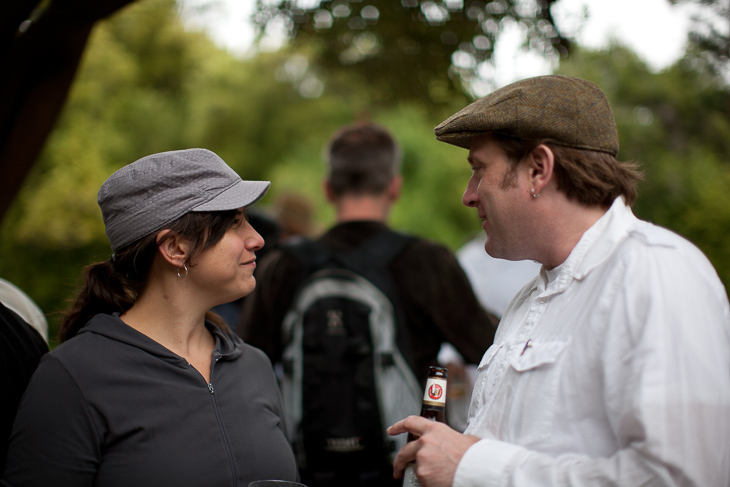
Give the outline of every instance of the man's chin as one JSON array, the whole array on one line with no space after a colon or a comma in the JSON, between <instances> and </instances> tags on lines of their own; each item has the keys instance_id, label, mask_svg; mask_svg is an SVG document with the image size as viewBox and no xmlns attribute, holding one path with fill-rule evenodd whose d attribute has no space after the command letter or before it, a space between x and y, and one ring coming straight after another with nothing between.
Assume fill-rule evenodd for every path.
<instances>
[{"instance_id":1,"label":"man's chin","mask_svg":"<svg viewBox=\"0 0 730 487\"><path fill-rule=\"evenodd\" d=\"M498 259L511 260L519 260L509 253L509 248L506 249L497 242L496 242L488 236L487 237L484 247L485 251L490 257Z\"/></svg>"}]
</instances>

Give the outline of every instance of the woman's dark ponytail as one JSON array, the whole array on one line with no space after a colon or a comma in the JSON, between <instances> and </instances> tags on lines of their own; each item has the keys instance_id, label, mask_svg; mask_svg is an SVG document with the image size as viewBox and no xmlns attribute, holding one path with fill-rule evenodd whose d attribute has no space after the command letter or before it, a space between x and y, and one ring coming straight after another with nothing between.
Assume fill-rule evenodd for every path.
<instances>
[{"instance_id":1,"label":"woman's dark ponytail","mask_svg":"<svg viewBox=\"0 0 730 487\"><path fill-rule=\"evenodd\" d=\"M111 314L115 312L124 313L132 306L147 280L152 261L157 250L156 235L149 235L117 252L110 260L89 265L84 270L80 289L72 305L63 316L59 335L60 343L73 338L84 325L95 315L100 313Z\"/></svg>"},{"instance_id":2,"label":"woman's dark ponytail","mask_svg":"<svg viewBox=\"0 0 730 487\"><path fill-rule=\"evenodd\" d=\"M115 271L112 260L104 262L96 263L89 265L84 269L81 287L71 307L64 314L61 325L59 339L63 342L75 336L81 328L95 315L101 313L110 314L114 312L125 312L134 302L126 289L120 274Z\"/></svg>"}]
</instances>

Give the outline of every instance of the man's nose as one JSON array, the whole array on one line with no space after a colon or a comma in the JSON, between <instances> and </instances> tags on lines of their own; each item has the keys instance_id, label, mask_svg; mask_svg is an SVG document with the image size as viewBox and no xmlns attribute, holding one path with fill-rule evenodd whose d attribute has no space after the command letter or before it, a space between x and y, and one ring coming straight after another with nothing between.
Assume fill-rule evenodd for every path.
<instances>
[{"instance_id":1,"label":"man's nose","mask_svg":"<svg viewBox=\"0 0 730 487\"><path fill-rule=\"evenodd\" d=\"M462 197L462 205L469 207L477 207L477 200L476 191L477 185L472 177L469 181Z\"/></svg>"}]
</instances>

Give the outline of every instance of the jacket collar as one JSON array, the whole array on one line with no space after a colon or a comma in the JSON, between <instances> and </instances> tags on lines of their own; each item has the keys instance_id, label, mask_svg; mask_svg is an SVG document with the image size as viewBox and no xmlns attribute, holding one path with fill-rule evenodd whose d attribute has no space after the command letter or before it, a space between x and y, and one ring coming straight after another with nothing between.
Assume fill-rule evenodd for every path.
<instances>
[{"instance_id":1,"label":"jacket collar","mask_svg":"<svg viewBox=\"0 0 730 487\"><path fill-rule=\"evenodd\" d=\"M92 333L138 348L161 358L173 361L185 360L162 345L123 322L119 317L119 313L110 314L96 314L77 334ZM242 352L242 341L236 336L232 335L230 331L224 331L210 321L206 321L206 326L216 339L213 357L228 360L236 359Z\"/></svg>"}]
</instances>

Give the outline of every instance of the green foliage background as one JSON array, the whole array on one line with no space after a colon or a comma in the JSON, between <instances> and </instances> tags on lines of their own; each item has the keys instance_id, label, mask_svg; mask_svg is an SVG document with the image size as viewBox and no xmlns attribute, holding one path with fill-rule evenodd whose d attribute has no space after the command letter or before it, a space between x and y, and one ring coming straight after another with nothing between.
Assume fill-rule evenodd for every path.
<instances>
[{"instance_id":1,"label":"green foliage background","mask_svg":"<svg viewBox=\"0 0 730 487\"><path fill-rule=\"evenodd\" d=\"M464 150L434 141L433 126L464 105L463 98L455 98L451 105L437 109L427 100L374 108L366 85L351 76L333 74L325 79L327 89L317 98L302 97L290 68L295 61L306 69L306 50L263 53L242 61L215 47L203 34L184 30L174 0L147 0L134 3L96 28L65 110L39 161L0 228L0 275L24 289L49 315L52 345L56 345L59 314L71 297L82 266L111 256L95 196L101 184L115 169L153 152L201 146L216 152L246 179L269 179L273 188L260 205L271 205L278 193L293 190L309 195L315 204L317 222L324 228L332 223L334 214L321 195L322 148L337 126L369 118L391 129L404 152L404 186L401 202L394 208L390 222L394 227L436 240L456 249L480 230L475 213L461 205L461 195L470 173ZM643 162L647 180L641 184L635 211L639 216L672 229L696 243L710 258L727 287L730 282L730 208L723 196L730 184L730 90L701 60L699 53L688 53L686 58L662 73L652 73L631 51L617 45L603 52L577 51L557 72L591 79L605 90L613 106L621 139L620 158Z\"/></svg>"}]
</instances>

